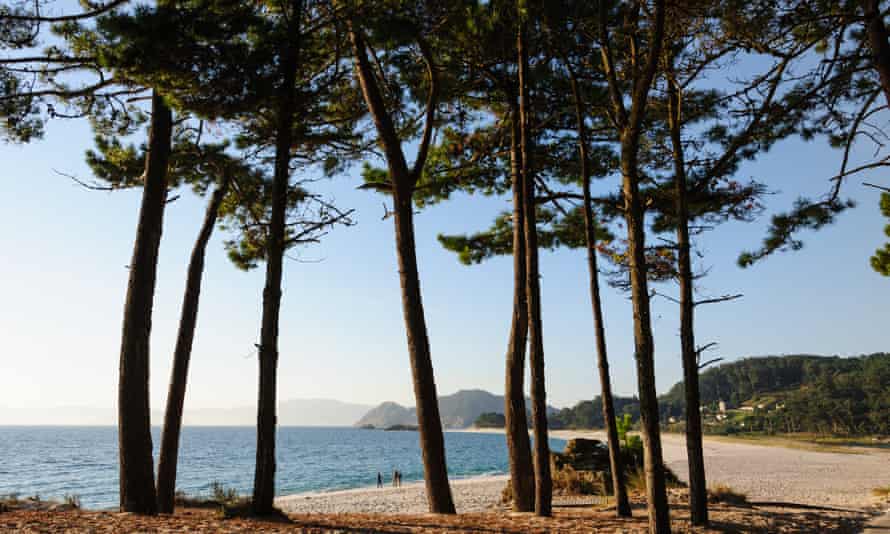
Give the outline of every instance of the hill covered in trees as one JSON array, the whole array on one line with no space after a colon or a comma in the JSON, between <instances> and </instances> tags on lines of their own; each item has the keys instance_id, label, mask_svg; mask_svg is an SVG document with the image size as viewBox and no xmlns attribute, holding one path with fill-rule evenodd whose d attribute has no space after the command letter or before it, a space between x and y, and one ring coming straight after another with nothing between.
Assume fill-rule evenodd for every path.
<instances>
[{"instance_id":1,"label":"hill covered in trees","mask_svg":"<svg viewBox=\"0 0 890 534\"><path fill-rule=\"evenodd\" d=\"M754 357L724 364L704 371L700 376L701 402L707 431L720 433L750 431L781 432L805 432L847 434L890 434L890 353L877 353L850 358L803 355ZM553 426L575 428L602 427L601 399L597 397L592 401L584 401L571 408L563 409L552 417ZM683 383L679 382L659 398L663 425L681 421L685 408ZM639 414L639 405L636 399L615 397L616 412L631 414L635 421Z\"/></svg>"}]
</instances>

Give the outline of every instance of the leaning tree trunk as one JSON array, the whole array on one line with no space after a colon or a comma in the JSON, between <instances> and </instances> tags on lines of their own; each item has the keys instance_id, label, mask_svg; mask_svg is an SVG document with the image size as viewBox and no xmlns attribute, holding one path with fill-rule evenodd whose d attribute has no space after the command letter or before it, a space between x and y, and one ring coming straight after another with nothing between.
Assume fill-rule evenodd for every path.
<instances>
[{"instance_id":1,"label":"leaning tree trunk","mask_svg":"<svg viewBox=\"0 0 890 534\"><path fill-rule=\"evenodd\" d=\"M153 468L149 394L149 358L151 318L159 249L167 189L167 169L171 148L172 114L160 95L154 92L152 96L152 109L142 201L130 270L123 320L119 375L118 419L120 483L120 507L121 511L152 515L157 513Z\"/></svg>"},{"instance_id":2,"label":"leaning tree trunk","mask_svg":"<svg viewBox=\"0 0 890 534\"><path fill-rule=\"evenodd\" d=\"M598 278L596 224L593 214L590 187L590 174L586 124L584 120L584 101L579 89L575 72L571 72L571 86L575 104L583 193L583 210L591 299L593 313L598 365L601 389L602 408L609 450L610 461L617 516L622 517L631 517L631 511L626 490L623 465L616 423L616 418L611 387L600 292Z\"/></svg>"},{"instance_id":3,"label":"leaning tree trunk","mask_svg":"<svg viewBox=\"0 0 890 534\"><path fill-rule=\"evenodd\" d=\"M410 193L398 192L394 195L395 213L395 231L403 310L413 377L417 416L425 474L426 489L431 513L455 513L447 472L444 439L441 422L424 312L421 296L417 263L413 219L413 205Z\"/></svg>"},{"instance_id":4,"label":"leaning tree trunk","mask_svg":"<svg viewBox=\"0 0 890 534\"><path fill-rule=\"evenodd\" d=\"M625 217L628 235L629 268L634 319L635 356L636 360L644 453L644 464L647 490L649 525L650 532L658 534L670 533L670 523L660 436L658 402L655 383L654 346L651 323L644 236L644 214L639 192L635 153L636 147L622 146L623 193L625 198Z\"/></svg>"},{"instance_id":5,"label":"leaning tree trunk","mask_svg":"<svg viewBox=\"0 0 890 534\"><path fill-rule=\"evenodd\" d=\"M674 83L669 83L668 98L669 102L669 117L675 174L675 192L678 257L678 272L680 291L680 332L685 396L686 443L689 472L690 513L693 525L708 525L707 491L703 451L700 405L698 360L694 337L694 323L693 278L691 265L687 184L680 126L680 96Z\"/></svg>"},{"instance_id":6,"label":"leaning tree trunk","mask_svg":"<svg viewBox=\"0 0 890 534\"><path fill-rule=\"evenodd\" d=\"M525 222L524 226L526 255L526 289L528 306L532 412L534 428L535 513L540 516L552 516L552 487L548 430L541 309L536 218L535 185L532 169L529 115L529 98L527 74L528 62L525 24L521 23L517 36L518 72L520 99L520 119L523 185Z\"/></svg>"},{"instance_id":7,"label":"leaning tree trunk","mask_svg":"<svg viewBox=\"0 0 890 534\"><path fill-rule=\"evenodd\" d=\"M173 513L178 455L182 417L189 365L197 319L206 248L214 228L220 206L227 192L229 177L227 173L212 195L198 236L193 248L187 272L186 285L173 361L161 442L157 484L157 494L158 512L163 513Z\"/></svg>"},{"instance_id":8,"label":"leaning tree trunk","mask_svg":"<svg viewBox=\"0 0 890 534\"><path fill-rule=\"evenodd\" d=\"M534 475L524 392L525 360L528 326L528 313L526 293L526 265L524 236L523 187L521 174L520 131L518 102L511 97L511 163L513 206L513 252L514 274L514 298L510 336L506 360L505 395L505 424L511 476L511 485L514 511L529 512L534 510L535 494Z\"/></svg>"},{"instance_id":9,"label":"leaning tree trunk","mask_svg":"<svg viewBox=\"0 0 890 534\"><path fill-rule=\"evenodd\" d=\"M258 353L259 367L256 461L252 503L254 513L261 515L274 513L275 476L276 466L275 450L277 395L277 379L279 320L281 300L281 287L286 234L286 218L289 184L290 151L293 140L293 127L296 93L295 88L299 41L299 21L302 14L302 0L296 0L293 4L292 15L297 25L295 41L286 44L280 66L281 85L278 90L276 107L277 115L274 171L271 192L271 211L266 244L266 272L263 296L260 344Z\"/></svg>"},{"instance_id":10,"label":"leaning tree trunk","mask_svg":"<svg viewBox=\"0 0 890 534\"><path fill-rule=\"evenodd\" d=\"M420 443L424 468L426 491L430 513L452 514L456 512L448 478L443 434L427 330L420 288L413 220L413 193L426 151L421 148L414 170L409 170L399 138L385 104L367 55L366 45L360 33L351 22L349 31L356 60L356 71L365 101L373 118L386 159L392 183L395 236L403 309L414 388ZM428 104L427 135L432 124L430 114L434 113L436 101L433 94ZM427 136L421 146L428 143Z\"/></svg>"},{"instance_id":11,"label":"leaning tree trunk","mask_svg":"<svg viewBox=\"0 0 890 534\"><path fill-rule=\"evenodd\" d=\"M879 74L881 86L889 105L890 103L890 43L888 43L888 33L880 7L880 0L862 0L866 30L875 68Z\"/></svg>"}]
</instances>

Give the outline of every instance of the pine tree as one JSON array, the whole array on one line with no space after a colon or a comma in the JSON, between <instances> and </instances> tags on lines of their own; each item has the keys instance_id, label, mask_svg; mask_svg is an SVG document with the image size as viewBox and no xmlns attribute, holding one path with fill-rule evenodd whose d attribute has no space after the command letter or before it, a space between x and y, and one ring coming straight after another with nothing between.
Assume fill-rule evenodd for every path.
<instances>
[{"instance_id":1,"label":"pine tree","mask_svg":"<svg viewBox=\"0 0 890 534\"><path fill-rule=\"evenodd\" d=\"M645 57L635 46L621 64L628 66L621 70L617 64L611 29L615 15L604 2L600 4L599 33L603 70L608 84L611 103L611 116L620 140L620 160L625 220L627 231L629 270L634 319L635 357L637 365L648 509L649 529L653 534L670 532L670 520L666 493L654 368L654 346L650 314L644 220L644 211L640 189L641 176L638 163L643 121L645 120L651 85L655 77L662 51L665 20L665 2L656 0L650 15L642 13L640 4L629 5L619 14L623 19L622 29L636 46L645 39ZM630 92L626 95L622 88L630 86ZM629 108L624 104L629 101Z\"/></svg>"},{"instance_id":2,"label":"pine tree","mask_svg":"<svg viewBox=\"0 0 890 534\"><path fill-rule=\"evenodd\" d=\"M378 189L392 195L396 246L399 268L403 310L413 379L427 496L430 513L454 514L455 509L448 479L443 435L418 272L413 218L414 194L429 151L440 100L439 67L436 62L435 49L429 39L436 36L430 29L437 17L448 17L446 12L427 11L429 6L407 2L394 2L375 7L375 16L368 12L350 14L349 29L355 63L355 71L366 105L376 127L378 143L384 151L388 172L373 184ZM399 132L391 108L402 104L398 96L389 93L387 81L377 78L387 72L375 72L369 57L369 43L375 36L387 45L387 52L415 50L422 57L423 72L419 75L406 68L396 72L414 95L426 90L423 131L414 164L409 168L402 145L405 134Z\"/></svg>"},{"instance_id":3,"label":"pine tree","mask_svg":"<svg viewBox=\"0 0 890 534\"><path fill-rule=\"evenodd\" d=\"M258 410L257 453L253 506L255 513L265 514L273 512L275 455L277 345L284 252L290 247L315 241L333 225L348 221L348 214L290 182L294 157L299 155L303 166L320 165L330 173L339 168L337 143L353 141L350 99L338 100L349 78L330 60L336 49L336 33L329 24L316 25L317 20L327 20L326 4L297 1L265 4L261 6L198 1L137 8L134 12L111 18L102 28L109 54L129 78L163 88L177 108L211 119L227 121L234 127L236 148L262 154L259 165L271 167L271 180L262 173L248 172L249 180L232 185L240 200L223 210L226 218L238 224L243 236L229 242L230 255L239 267L250 268L265 259L267 271L259 349L260 375ZM178 424L177 394L171 396L169 456L172 468L175 459L175 428ZM171 509L175 469L165 469L161 497L165 510ZM299 221L287 220L299 203L302 209ZM310 33L301 29L306 21L314 28ZM301 120L314 126L306 128Z\"/></svg>"}]
</instances>

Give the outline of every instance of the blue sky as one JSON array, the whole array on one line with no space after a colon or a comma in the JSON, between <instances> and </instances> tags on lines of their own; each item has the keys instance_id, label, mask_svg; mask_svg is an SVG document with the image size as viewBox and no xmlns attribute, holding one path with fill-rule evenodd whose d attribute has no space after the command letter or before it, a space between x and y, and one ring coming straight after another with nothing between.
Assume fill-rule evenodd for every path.
<instances>
[{"instance_id":1,"label":"blue sky","mask_svg":"<svg viewBox=\"0 0 890 534\"><path fill-rule=\"evenodd\" d=\"M90 177L82 156L93 140L85 122L51 122L45 139L25 146L0 144L0 241L5 258L0 263L0 340L0 425L15 413L76 406L114 408L121 318L140 195L139 190L111 193L85 191L53 170ZM828 229L807 235L803 251L777 256L744 271L734 265L738 251L755 247L764 234L767 218L753 224L731 223L698 239L710 275L700 282L701 294L744 293L740 301L699 308L697 322L698 343L718 341L718 355L730 360L753 355L799 353L852 355L888 349L885 327L890 283L869 269L868 257L884 240L877 192L859 185L864 180L887 184L886 176L879 171L852 179L845 191L861 204ZM280 398L331 398L371 404L389 399L410 405L413 398L402 317L391 219L381 220L383 197L355 189L359 174L355 171L317 186L344 207L357 209L357 226L334 231L318 246L297 252L304 261L286 262L281 323ZM436 243L436 233L479 230L509 204L506 198L461 197L424 211L416 218L419 264L439 393L474 387L503 392L503 363L509 325L512 277L510 258L499 258L481 266L465 267ZM252 347L258 339L263 268L246 274L228 264L217 232L209 250L186 409L253 405L256 397L257 362ZM543 252L541 261L548 400L559 407L599 394L584 257L582 251ZM168 207L161 249L151 349L151 403L163 407L189 253L203 212L203 200L186 194ZM738 178L757 178L781 192L766 199L771 212L788 206L799 193L819 194L838 167L840 155L821 141L806 143L794 140L780 144L758 161L744 165ZM627 296L608 288L603 299L614 390L626 396L635 392L631 313ZM658 390L665 391L681 377L676 305L657 299L653 309Z\"/></svg>"}]
</instances>

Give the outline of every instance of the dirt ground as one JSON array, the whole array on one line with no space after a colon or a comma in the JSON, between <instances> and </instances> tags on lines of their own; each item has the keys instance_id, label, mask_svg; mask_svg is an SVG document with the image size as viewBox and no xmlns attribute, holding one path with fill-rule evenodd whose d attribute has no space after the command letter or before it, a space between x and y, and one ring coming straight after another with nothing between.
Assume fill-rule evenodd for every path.
<instances>
[{"instance_id":1,"label":"dirt ground","mask_svg":"<svg viewBox=\"0 0 890 534\"><path fill-rule=\"evenodd\" d=\"M630 519L617 519L613 511L584 504L561 504L557 499L553 518L538 518L533 515L499 512L481 512L447 516L424 514L294 514L272 520L250 519L220 519L216 511L205 509L182 509L172 516L147 517L111 512L69 511L36 511L14 510L0 514L0 532L47 533L51 532L86 533L107 533L130 532L163 533L181 532L204 533L269 532L306 533L356 532L425 534L447 532L514 533L646 532L645 505L637 495L634 499L634 517ZM671 490L672 531L678 532L714 533L718 532L821 533L859 533L870 515L860 511L826 507L766 505L762 506L715 504L711 507L711 525L708 529L694 528L689 524L685 490Z\"/></svg>"}]
</instances>

